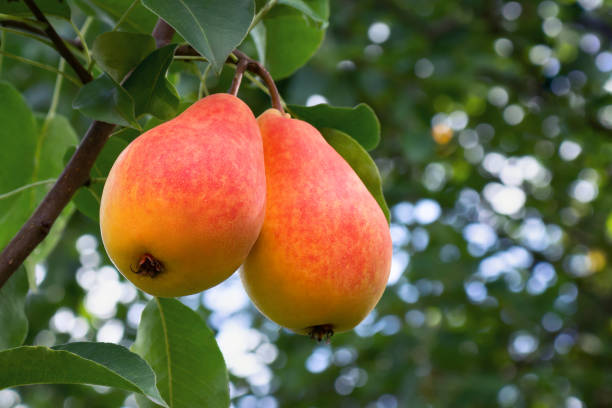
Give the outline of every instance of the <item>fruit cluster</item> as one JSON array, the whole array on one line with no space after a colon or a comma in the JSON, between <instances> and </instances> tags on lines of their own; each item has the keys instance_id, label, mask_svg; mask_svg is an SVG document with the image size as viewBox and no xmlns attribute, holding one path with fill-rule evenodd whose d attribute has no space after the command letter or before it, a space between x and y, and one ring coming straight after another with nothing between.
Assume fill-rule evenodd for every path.
<instances>
[{"instance_id":1,"label":"fruit cluster","mask_svg":"<svg viewBox=\"0 0 612 408\"><path fill-rule=\"evenodd\" d=\"M241 277L246 291L258 309L270 319L291 330L320 339L353 328L371 311L382 295L388 279L392 248L387 221L380 207L348 163L330 146L312 125L271 108L256 119L248 106L237 97L227 94L216 94L201 99L175 118L146 132L132 142L119 156L108 176L101 201L100 216L102 238L109 256L124 276L144 291L156 296L171 297L197 293L224 281L242 264Z\"/></svg>"}]
</instances>

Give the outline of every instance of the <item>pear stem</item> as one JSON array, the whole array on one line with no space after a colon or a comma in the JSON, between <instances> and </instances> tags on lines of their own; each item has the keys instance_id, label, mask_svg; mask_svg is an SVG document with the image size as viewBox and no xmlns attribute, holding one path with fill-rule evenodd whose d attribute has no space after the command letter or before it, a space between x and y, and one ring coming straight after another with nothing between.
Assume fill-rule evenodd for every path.
<instances>
[{"instance_id":1,"label":"pear stem","mask_svg":"<svg viewBox=\"0 0 612 408\"><path fill-rule=\"evenodd\" d=\"M249 62L245 59L240 59L237 64L235 74L229 92L232 96L237 96L241 83L244 72L247 68Z\"/></svg>"},{"instance_id":2,"label":"pear stem","mask_svg":"<svg viewBox=\"0 0 612 408\"><path fill-rule=\"evenodd\" d=\"M236 49L225 62L238 65L243 60L247 61L246 70L261 77L265 83L270 95L272 102L272 107L284 114L282 100L275 83L271 75L261 63L251 58L241 51ZM175 55L182 56L199 56L199 53L189 45L181 45L175 50ZM232 93L234 83L229 91Z\"/></svg>"},{"instance_id":3,"label":"pear stem","mask_svg":"<svg viewBox=\"0 0 612 408\"><path fill-rule=\"evenodd\" d=\"M270 92L273 107L284 114L284 110L282 105L281 98L275 83L271 75L260 62L252 59L247 55L241 51L236 49L232 52L238 59L238 63L243 60L247 60L247 70L261 77L264 81Z\"/></svg>"}]
</instances>

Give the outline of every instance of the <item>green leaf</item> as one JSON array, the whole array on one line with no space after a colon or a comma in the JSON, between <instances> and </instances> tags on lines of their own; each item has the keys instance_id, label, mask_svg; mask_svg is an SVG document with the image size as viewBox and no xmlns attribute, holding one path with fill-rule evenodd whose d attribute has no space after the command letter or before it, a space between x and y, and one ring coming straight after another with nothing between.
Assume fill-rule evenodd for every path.
<instances>
[{"instance_id":1,"label":"green leaf","mask_svg":"<svg viewBox=\"0 0 612 408\"><path fill-rule=\"evenodd\" d=\"M326 141L342 156L358 175L377 202L381 208L388 222L390 222L390 212L383 194L381 177L374 161L367 152L357 141L347 134L341 131L335 129L323 128L321 132Z\"/></svg>"},{"instance_id":2,"label":"green leaf","mask_svg":"<svg viewBox=\"0 0 612 408\"><path fill-rule=\"evenodd\" d=\"M136 339L132 349L150 363L157 376L157 386L168 405L173 408L192 407L218 407L226 408L229 404L228 375L222 355L215 341L214 335L198 314L175 299L154 298L150 300L143 312Z\"/></svg>"},{"instance_id":3,"label":"green leaf","mask_svg":"<svg viewBox=\"0 0 612 408\"><path fill-rule=\"evenodd\" d=\"M144 113L150 113L157 117L164 119L168 119L174 117L179 104L179 97L174 87L166 78L166 73L169 66L172 61L176 45L168 45L153 52L144 59L135 69L125 83L124 87L131 95L135 103L135 112L137 117Z\"/></svg>"},{"instance_id":4,"label":"green leaf","mask_svg":"<svg viewBox=\"0 0 612 408\"><path fill-rule=\"evenodd\" d=\"M134 2L134 0L74 0L77 4L86 14L95 15L110 26L114 26ZM118 28L122 30L147 34L151 33L157 21L157 16L150 11L138 1L132 8L122 21Z\"/></svg>"},{"instance_id":5,"label":"green leaf","mask_svg":"<svg viewBox=\"0 0 612 408\"><path fill-rule=\"evenodd\" d=\"M329 17L329 0L278 0L278 4L285 5L296 9L300 11L309 17L316 21L326 23Z\"/></svg>"},{"instance_id":6,"label":"green leaf","mask_svg":"<svg viewBox=\"0 0 612 408\"><path fill-rule=\"evenodd\" d=\"M269 12L267 16L257 25L264 25L265 30L260 27L252 31L258 54L259 59L266 67L274 79L281 79L290 75L307 62L319 47L324 37L326 24L308 18L300 11L293 7L285 6L277 6ZM265 48L265 52L260 51Z\"/></svg>"},{"instance_id":7,"label":"green leaf","mask_svg":"<svg viewBox=\"0 0 612 408\"><path fill-rule=\"evenodd\" d=\"M57 178L63 170L64 166L63 158L67 149L78 144L78 138L70 123L64 116L57 114L50 118L46 118L41 115L37 115L38 133L37 147L34 158L34 167L32 182ZM24 263L29 275L32 276L36 264L44 260L54 248L61 237L66 225L74 211L74 205L68 205L56 220L46 238L34 250L28 257ZM29 189L21 193L29 197L28 212L33 212L53 184ZM30 287L34 287L32 278Z\"/></svg>"},{"instance_id":8,"label":"green leaf","mask_svg":"<svg viewBox=\"0 0 612 408\"><path fill-rule=\"evenodd\" d=\"M0 350L8 348L20 346L25 339L28 331L28 320L24 310L26 296L28 291L28 283L26 274L23 268L19 268L0 290L0 328Z\"/></svg>"},{"instance_id":9,"label":"green leaf","mask_svg":"<svg viewBox=\"0 0 612 408\"><path fill-rule=\"evenodd\" d=\"M93 220L99 222L99 212L100 202L104 186L104 182L99 180L106 178L115 161L119 155L128 144L127 141L119 137L111 137L104 146L93 167L90 173L92 180L91 185L81 187L76 193L72 199L78 210ZM67 162L71 156L73 152L68 152L64 160Z\"/></svg>"},{"instance_id":10,"label":"green leaf","mask_svg":"<svg viewBox=\"0 0 612 408\"><path fill-rule=\"evenodd\" d=\"M73 108L78 110L84 115L99 121L138 128L140 127L135 118L134 101L127 91L107 74L104 74L93 81L83 86L79 91L73 103Z\"/></svg>"},{"instance_id":11,"label":"green leaf","mask_svg":"<svg viewBox=\"0 0 612 408\"><path fill-rule=\"evenodd\" d=\"M70 8L67 1L51 0L36 0L36 4L41 11L45 14L64 18L68 20L70 19L71 13ZM0 13L17 16L31 16L32 14L30 10L23 1L7 0L0 0Z\"/></svg>"},{"instance_id":12,"label":"green leaf","mask_svg":"<svg viewBox=\"0 0 612 408\"><path fill-rule=\"evenodd\" d=\"M13 86L6 82L0 82L0 101L2 101L2 109L0 109L0 139L0 194L5 194L30 183L34 172L35 163L33 159L37 148L38 133L36 127L34 116L21 95ZM4 247L27 219L30 214L29 201L28 195L23 192L0 199L0 249Z\"/></svg>"},{"instance_id":13,"label":"green leaf","mask_svg":"<svg viewBox=\"0 0 612 408\"><path fill-rule=\"evenodd\" d=\"M88 384L108 386L142 394L159 404L167 406L161 398L155 386L155 376L149 365L136 354L131 352L124 347L108 343L78 342L55 346L54 348L25 346L11 349L0 352L0 389L22 385L39 384Z\"/></svg>"},{"instance_id":14,"label":"green leaf","mask_svg":"<svg viewBox=\"0 0 612 408\"><path fill-rule=\"evenodd\" d=\"M209 0L204 2L200 0L143 0L143 4L164 20L170 25L203 56L210 62L216 72L220 73L228 55L242 42L253 18L255 9L254 0Z\"/></svg>"},{"instance_id":15,"label":"green leaf","mask_svg":"<svg viewBox=\"0 0 612 408\"><path fill-rule=\"evenodd\" d=\"M327 104L321 104L309 107L296 105L289 105L288 108L292 115L308 122L319 129L324 128L332 128L340 130L348 134L355 139L367 150L372 150L377 146L380 140L380 124L376 115L372 109L364 102L351 108L349 107L334 107Z\"/></svg>"},{"instance_id":16,"label":"green leaf","mask_svg":"<svg viewBox=\"0 0 612 408\"><path fill-rule=\"evenodd\" d=\"M135 33L114 31L100 34L94 41L92 49L92 54L98 65L116 81L121 82L127 73L135 67L150 53L155 50L155 41L151 35Z\"/></svg>"}]
</instances>

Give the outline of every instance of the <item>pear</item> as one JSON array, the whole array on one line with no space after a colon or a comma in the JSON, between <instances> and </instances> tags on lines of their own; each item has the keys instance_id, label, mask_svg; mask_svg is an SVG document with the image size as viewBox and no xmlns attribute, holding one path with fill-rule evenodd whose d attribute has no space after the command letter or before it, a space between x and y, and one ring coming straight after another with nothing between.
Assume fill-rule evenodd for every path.
<instances>
[{"instance_id":1,"label":"pear","mask_svg":"<svg viewBox=\"0 0 612 408\"><path fill-rule=\"evenodd\" d=\"M266 214L261 233L240 272L244 287L256 307L271 320L297 333L309 335L320 340L354 327L374 308L384 291L390 271L392 248L388 223L378 204L349 164L327 143L317 129L304 121L293 119L277 110L269 109L258 118L263 141L267 183Z\"/></svg>"},{"instance_id":2,"label":"pear","mask_svg":"<svg viewBox=\"0 0 612 408\"><path fill-rule=\"evenodd\" d=\"M255 118L249 107L234 95L216 94L200 99L177 117L146 132L129 144L120 155L110 171L104 187L100 209L100 223L103 242L109 257L124 276L144 291L155 296L172 297L196 293L213 286L226 279L242 264L257 238L263 223L265 206L265 173L261 135Z\"/></svg>"}]
</instances>

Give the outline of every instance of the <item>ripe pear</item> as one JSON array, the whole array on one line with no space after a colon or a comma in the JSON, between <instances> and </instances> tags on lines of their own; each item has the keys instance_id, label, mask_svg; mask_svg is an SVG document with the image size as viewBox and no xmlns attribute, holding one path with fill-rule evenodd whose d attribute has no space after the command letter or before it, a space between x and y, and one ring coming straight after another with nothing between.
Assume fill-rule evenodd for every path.
<instances>
[{"instance_id":1,"label":"ripe pear","mask_svg":"<svg viewBox=\"0 0 612 408\"><path fill-rule=\"evenodd\" d=\"M261 233L240 272L244 287L253 302L262 313L280 325L300 334L307 334L319 340L354 327L372 310L382 295L389 277L392 248L388 223L380 207L353 169L324 139L317 129L304 121L293 119L277 110L269 109L258 118L263 141L267 184L266 214Z\"/></svg>"},{"instance_id":2,"label":"ripe pear","mask_svg":"<svg viewBox=\"0 0 612 408\"><path fill-rule=\"evenodd\" d=\"M103 243L112 261L125 277L144 291L156 296L171 297L193 294L214 286L227 278L242 264L257 238L263 223L266 191L262 140L256 120L249 107L238 98L227 94L215 94L199 100L177 117L146 132L130 143L117 159L108 175L101 200L100 221Z\"/></svg>"}]
</instances>

